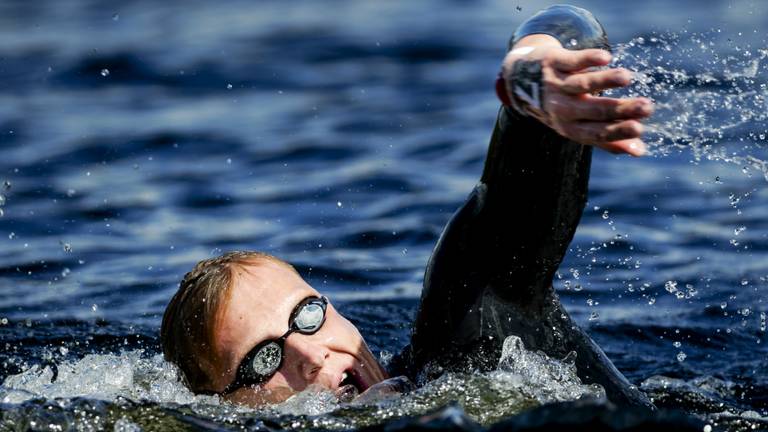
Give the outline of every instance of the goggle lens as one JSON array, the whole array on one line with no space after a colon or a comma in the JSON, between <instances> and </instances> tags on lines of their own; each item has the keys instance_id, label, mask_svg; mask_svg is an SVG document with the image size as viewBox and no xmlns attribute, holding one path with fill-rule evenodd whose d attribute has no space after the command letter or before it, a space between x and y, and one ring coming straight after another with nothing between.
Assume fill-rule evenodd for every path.
<instances>
[{"instance_id":1,"label":"goggle lens","mask_svg":"<svg viewBox=\"0 0 768 432\"><path fill-rule=\"evenodd\" d=\"M294 324L299 332L306 333L311 333L317 331L322 324L325 315L325 311L321 303L313 302L304 305L298 312L294 320Z\"/></svg>"},{"instance_id":2,"label":"goggle lens","mask_svg":"<svg viewBox=\"0 0 768 432\"><path fill-rule=\"evenodd\" d=\"M252 364L253 372L259 375L266 376L270 375L276 372L281 363L282 355L282 349L279 344L275 342L271 342L260 349L253 359Z\"/></svg>"}]
</instances>

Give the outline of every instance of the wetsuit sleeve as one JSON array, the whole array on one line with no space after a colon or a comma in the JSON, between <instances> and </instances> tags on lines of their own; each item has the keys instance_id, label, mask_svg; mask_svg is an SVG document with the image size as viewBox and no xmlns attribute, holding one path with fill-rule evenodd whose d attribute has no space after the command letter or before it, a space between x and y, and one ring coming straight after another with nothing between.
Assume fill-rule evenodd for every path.
<instances>
[{"instance_id":1,"label":"wetsuit sleeve","mask_svg":"<svg viewBox=\"0 0 768 432\"><path fill-rule=\"evenodd\" d=\"M571 352L577 352L576 367L583 382L603 384L610 399L617 403L651 406L645 397L631 386L600 349L571 319L561 305L552 287L552 279L572 239L586 203L592 148L570 141L532 118L520 116L510 108L502 107L497 117L481 179L464 204L453 216L444 230L427 265L421 299L407 356L411 376L427 378L446 369L491 369L497 367L503 339L511 334L519 336L527 349L543 351L553 358L562 358ZM568 6L554 6L535 15L518 29L509 46L530 33L553 34L567 49L604 48L609 45L601 25L585 10Z\"/></svg>"},{"instance_id":2,"label":"wetsuit sleeve","mask_svg":"<svg viewBox=\"0 0 768 432\"><path fill-rule=\"evenodd\" d=\"M481 180L444 229L427 266L421 300L412 336L411 347L414 363L417 369L436 359L445 365L478 350L477 342L491 332L483 327L483 298L487 296L524 308L535 307L545 294L550 292L552 279L576 230L586 199L592 148L567 140L533 119L521 117L508 108L502 108L497 118ZM487 356L493 367L498 360L498 356Z\"/></svg>"}]
</instances>

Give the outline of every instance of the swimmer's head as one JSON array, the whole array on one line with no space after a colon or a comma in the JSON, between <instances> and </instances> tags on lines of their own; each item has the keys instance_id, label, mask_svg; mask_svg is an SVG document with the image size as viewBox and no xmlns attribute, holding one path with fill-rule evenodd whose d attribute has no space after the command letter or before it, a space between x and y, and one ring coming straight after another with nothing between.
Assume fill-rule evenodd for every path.
<instances>
[{"instance_id":1,"label":"swimmer's head","mask_svg":"<svg viewBox=\"0 0 768 432\"><path fill-rule=\"evenodd\" d=\"M256 252L231 252L217 258L201 261L184 278L164 314L161 332L161 339L165 358L178 366L191 390L198 393L224 393L229 400L250 404L280 401L312 385L334 391L343 385L354 385L360 392L387 377L376 361L356 328L335 310L329 302L326 306L319 293L306 283L291 265L272 256ZM264 376L254 372L254 356L271 340L282 348L282 360L274 374L268 367ZM302 310L306 307L305 314L297 317L297 306ZM313 321L314 327L306 327L306 320ZM288 332L290 324L295 331Z\"/></svg>"}]
</instances>

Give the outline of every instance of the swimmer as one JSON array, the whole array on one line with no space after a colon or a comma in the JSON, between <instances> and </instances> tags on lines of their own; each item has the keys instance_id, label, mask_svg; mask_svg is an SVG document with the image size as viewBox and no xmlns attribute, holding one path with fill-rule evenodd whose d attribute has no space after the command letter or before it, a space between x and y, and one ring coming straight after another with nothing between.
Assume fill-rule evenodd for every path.
<instances>
[{"instance_id":1,"label":"swimmer","mask_svg":"<svg viewBox=\"0 0 768 432\"><path fill-rule=\"evenodd\" d=\"M593 341L569 318L552 287L552 279L574 234L586 202L592 147L640 157L644 152L641 121L653 112L652 102L643 98L612 98L599 96L601 91L630 84L630 72L620 68L604 68L611 61L604 29L588 11L570 6L553 6L529 18L514 34L497 83L497 93L502 101L480 182L447 225L434 250L425 272L424 287L410 343L385 371L372 354L357 329L337 311L327 298L306 283L290 264L260 252L233 252L198 263L184 278L162 317L161 339L165 358L178 366L188 387L196 393L217 394L232 402L253 405L278 402L312 386L337 391L353 387L360 393L379 386L390 376L427 379L449 370L487 370L497 367L502 341L511 334L520 337L528 350L541 350L554 359L575 351L577 372L583 382L601 384L613 404L653 408L647 397L628 382Z\"/></svg>"}]
</instances>

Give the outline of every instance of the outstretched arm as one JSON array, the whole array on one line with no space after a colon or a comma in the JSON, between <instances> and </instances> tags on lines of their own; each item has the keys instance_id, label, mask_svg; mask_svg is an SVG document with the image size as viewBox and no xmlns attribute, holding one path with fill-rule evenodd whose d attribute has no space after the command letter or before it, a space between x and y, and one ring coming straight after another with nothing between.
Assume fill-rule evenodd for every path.
<instances>
[{"instance_id":1,"label":"outstretched arm","mask_svg":"<svg viewBox=\"0 0 768 432\"><path fill-rule=\"evenodd\" d=\"M502 95L517 107L503 106L498 115L480 182L445 228L426 269L423 292L411 342L411 364L417 371L429 364L444 368L466 365L496 367L502 339L513 334L521 337L527 349L540 350L557 359L573 351L577 351L577 370L584 381L602 383L613 402L647 404L642 395L633 390L596 345L569 319L551 287L552 279L572 239L586 201L592 146L637 155L643 152L640 120L652 111L648 100L603 98L591 93L628 84L628 72L621 69L593 71L586 68L607 65L611 54L599 49L570 50L563 48L563 38L572 49L608 47L602 28L589 13L577 8L566 9L570 22L549 32L549 23L559 24L560 15L554 6L526 22L512 40L513 49L504 60ZM527 63L541 66L539 88L521 79L515 67Z\"/></svg>"}]
</instances>

